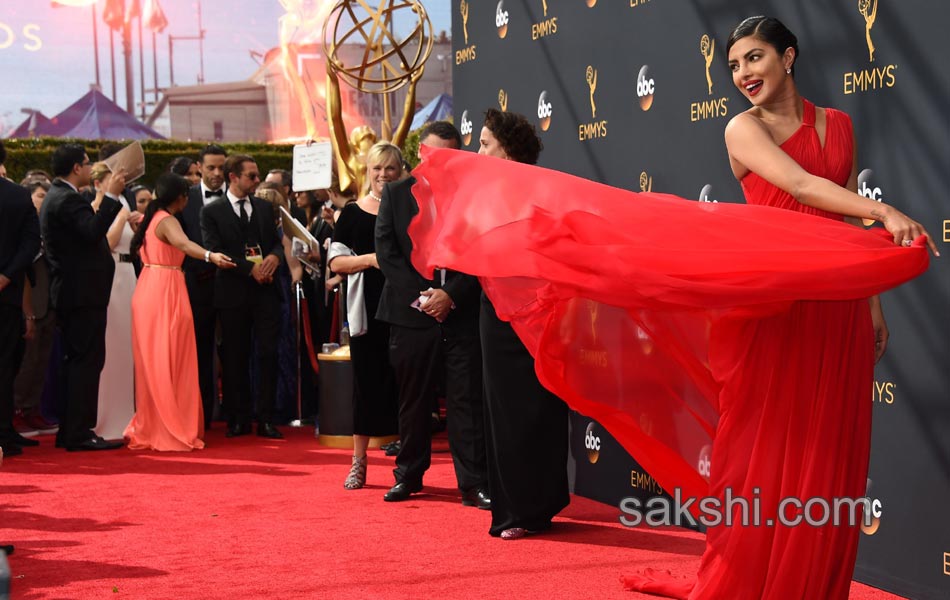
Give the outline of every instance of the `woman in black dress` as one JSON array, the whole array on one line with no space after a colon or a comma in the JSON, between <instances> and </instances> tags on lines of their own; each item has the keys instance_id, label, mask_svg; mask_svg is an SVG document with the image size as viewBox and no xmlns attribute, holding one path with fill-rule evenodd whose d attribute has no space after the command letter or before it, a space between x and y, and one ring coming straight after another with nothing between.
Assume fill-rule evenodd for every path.
<instances>
[{"instance_id":1,"label":"woman in black dress","mask_svg":"<svg viewBox=\"0 0 950 600\"><path fill-rule=\"evenodd\" d=\"M332 271L342 274L362 273L367 330L361 335L351 335L350 347L354 378L354 452L351 469L344 483L345 489L360 489L366 482L366 450L371 436L385 436L398 434L398 410L397 393L388 354L389 336L389 324L374 319L385 280L377 263L375 251L375 224L382 192L386 183L397 181L402 175L402 156L398 147L387 142L379 142L371 148L367 156L368 193L355 202L344 206L335 227L333 242L343 244L353 251L354 256L331 256L329 265Z\"/></svg>"},{"instance_id":2,"label":"woman in black dress","mask_svg":"<svg viewBox=\"0 0 950 600\"><path fill-rule=\"evenodd\" d=\"M551 528L551 519L569 504L567 469L568 441L568 409L565 403L541 386L534 371L534 360L508 322L499 319L489 299L483 293L480 321L487 426L486 437L492 520L490 535L510 540ZM480 154L531 164L536 162L542 146L533 126L521 115L489 109L480 136Z\"/></svg>"}]
</instances>

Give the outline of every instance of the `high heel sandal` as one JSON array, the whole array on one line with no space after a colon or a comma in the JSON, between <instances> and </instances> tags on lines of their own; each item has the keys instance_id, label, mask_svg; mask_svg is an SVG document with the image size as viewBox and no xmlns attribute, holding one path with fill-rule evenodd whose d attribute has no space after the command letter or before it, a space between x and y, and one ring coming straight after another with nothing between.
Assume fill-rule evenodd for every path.
<instances>
[{"instance_id":1,"label":"high heel sandal","mask_svg":"<svg viewBox=\"0 0 950 600\"><path fill-rule=\"evenodd\" d=\"M367 465L367 458L365 455L362 457L353 457L350 471L344 483L344 488L350 490L360 489L365 485Z\"/></svg>"}]
</instances>

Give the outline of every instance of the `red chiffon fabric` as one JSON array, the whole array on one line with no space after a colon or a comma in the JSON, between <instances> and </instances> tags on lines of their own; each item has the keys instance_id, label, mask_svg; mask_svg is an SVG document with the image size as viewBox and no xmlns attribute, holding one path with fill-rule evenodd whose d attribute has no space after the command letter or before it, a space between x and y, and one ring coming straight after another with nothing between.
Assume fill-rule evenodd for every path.
<instances>
[{"instance_id":1,"label":"red chiffon fabric","mask_svg":"<svg viewBox=\"0 0 950 600\"><path fill-rule=\"evenodd\" d=\"M763 519L774 515L779 497L862 497L868 454L874 342L866 298L915 277L928 267L928 255L921 239L909 248L896 247L883 229L866 230L808 213L794 199L752 174L742 182L750 204L700 203L658 193L632 193L542 168L458 151L423 149L423 163L414 172L420 213L410 226L414 265L424 275L441 266L479 276L500 318L508 320L534 357L539 380L577 411L599 421L670 494L678 487L684 498L734 494L761 498ZM855 528L711 527L697 585L632 575L625 582L632 589L683 598L846 598L857 540ZM851 169L851 125L844 113L829 112L825 148L818 141L811 120L782 147L808 170L844 185Z\"/></svg>"}]
</instances>

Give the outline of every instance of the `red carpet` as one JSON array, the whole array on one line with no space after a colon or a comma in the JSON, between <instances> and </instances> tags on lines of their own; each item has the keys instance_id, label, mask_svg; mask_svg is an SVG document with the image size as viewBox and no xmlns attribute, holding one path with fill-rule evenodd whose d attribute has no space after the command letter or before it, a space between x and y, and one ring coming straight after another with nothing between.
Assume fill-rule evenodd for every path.
<instances>
[{"instance_id":1,"label":"red carpet","mask_svg":"<svg viewBox=\"0 0 950 600\"><path fill-rule=\"evenodd\" d=\"M26 449L24 456L5 460L0 475L0 543L15 543L17 552L10 557L13 599L223 599L244 598L319 599L500 598L537 599L584 598L642 600L650 597L622 591L618 576L645 567L668 569L686 579L695 571L703 545L700 535L678 529L628 529L617 523L618 510L576 496L548 535L508 542L488 537L489 513L461 506L444 438L436 442L438 450L425 482L425 492L400 505L384 503L381 497L392 483L392 459L372 450L366 489L346 492L341 485L349 466L349 451L324 449L313 439L312 430L284 430L289 439L277 443L252 436L226 440L218 423L205 450L184 455L123 450L95 453L70 453L53 448L52 436L41 437L42 447ZM880 600L898 597L853 583L851 599Z\"/></svg>"}]
</instances>

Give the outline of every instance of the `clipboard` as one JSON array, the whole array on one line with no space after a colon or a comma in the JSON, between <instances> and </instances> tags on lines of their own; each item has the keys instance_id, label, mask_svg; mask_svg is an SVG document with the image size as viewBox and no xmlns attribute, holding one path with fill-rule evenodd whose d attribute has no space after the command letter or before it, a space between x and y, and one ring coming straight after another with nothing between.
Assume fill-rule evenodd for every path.
<instances>
[{"instance_id":1,"label":"clipboard","mask_svg":"<svg viewBox=\"0 0 950 600\"><path fill-rule=\"evenodd\" d=\"M317 239L313 237L309 230L305 227L290 214L282 205L280 208L281 222L284 235L290 238L292 244L296 241L300 241L309 246L310 252L319 252L319 243ZM305 265L312 271L319 272L320 267L301 257L296 257L301 263Z\"/></svg>"}]
</instances>

